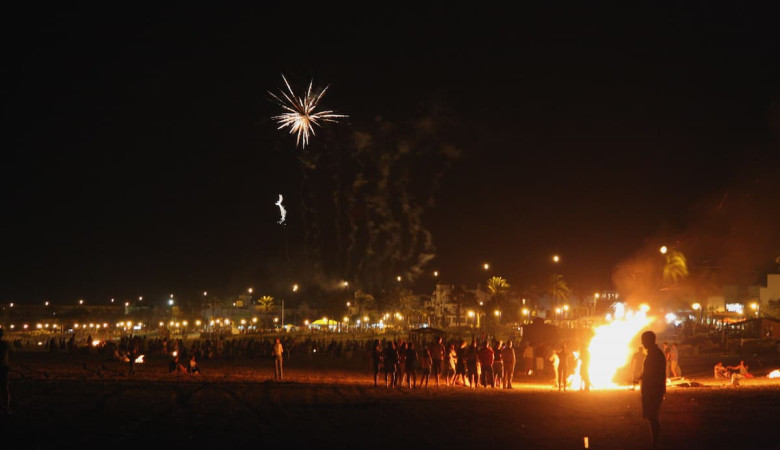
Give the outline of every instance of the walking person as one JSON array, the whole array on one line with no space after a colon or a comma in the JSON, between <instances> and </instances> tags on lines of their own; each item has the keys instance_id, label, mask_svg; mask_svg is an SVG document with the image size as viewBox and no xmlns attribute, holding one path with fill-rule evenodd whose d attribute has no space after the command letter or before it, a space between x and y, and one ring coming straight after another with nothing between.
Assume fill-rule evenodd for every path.
<instances>
[{"instance_id":1,"label":"walking person","mask_svg":"<svg viewBox=\"0 0 780 450\"><path fill-rule=\"evenodd\" d=\"M512 389L512 383L514 371L516 363L516 356L512 340L510 339L501 351L504 369L503 386L504 389Z\"/></svg>"},{"instance_id":2,"label":"walking person","mask_svg":"<svg viewBox=\"0 0 780 450\"><path fill-rule=\"evenodd\" d=\"M641 393L643 417L648 420L651 427L652 447L657 448L658 441L660 434L660 426L659 417L660 407L666 392L666 358L662 351L656 344L656 335L651 331L646 331L641 335L642 345L648 350L643 365L643 369L641 377Z\"/></svg>"},{"instance_id":3,"label":"walking person","mask_svg":"<svg viewBox=\"0 0 780 450\"><path fill-rule=\"evenodd\" d=\"M10 409L11 399L9 381L10 361L9 363L10 345L3 339L4 333L3 328L0 328L0 394L3 398L3 402L0 405L3 408L2 411L5 415L11 415L11 407Z\"/></svg>"},{"instance_id":4,"label":"walking person","mask_svg":"<svg viewBox=\"0 0 780 450\"><path fill-rule=\"evenodd\" d=\"M274 380L279 381L283 380L283 356L284 350L279 337L275 338L275 339L272 351L272 354L274 358Z\"/></svg>"}]
</instances>

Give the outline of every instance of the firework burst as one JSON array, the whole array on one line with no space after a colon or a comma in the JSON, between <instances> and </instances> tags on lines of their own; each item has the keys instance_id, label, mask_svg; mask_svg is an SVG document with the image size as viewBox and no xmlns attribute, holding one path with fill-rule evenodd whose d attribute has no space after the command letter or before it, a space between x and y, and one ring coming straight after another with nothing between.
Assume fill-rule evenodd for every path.
<instances>
[{"instance_id":1,"label":"firework burst","mask_svg":"<svg viewBox=\"0 0 780 450\"><path fill-rule=\"evenodd\" d=\"M339 119L349 117L330 110L315 111L320 101L328 89L329 85L317 93L313 93L313 81L309 85L304 97L296 96L286 78L282 75L287 91L280 89L279 95L268 92L284 111L283 113L272 117L279 125L278 130L289 126L290 134L296 134L296 146L301 145L303 149L308 144L310 136L315 135L314 126L321 126L320 122L328 122L337 123Z\"/></svg>"}]
</instances>

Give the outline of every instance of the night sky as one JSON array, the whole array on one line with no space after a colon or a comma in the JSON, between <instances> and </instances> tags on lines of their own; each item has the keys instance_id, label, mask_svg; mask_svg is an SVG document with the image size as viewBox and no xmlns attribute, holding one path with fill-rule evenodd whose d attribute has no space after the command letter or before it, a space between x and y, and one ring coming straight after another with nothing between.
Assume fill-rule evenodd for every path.
<instances>
[{"instance_id":1,"label":"night sky","mask_svg":"<svg viewBox=\"0 0 780 450\"><path fill-rule=\"evenodd\" d=\"M354 131L374 129L381 120L405 125L429 114L445 120L436 137L458 149L461 156L443 174L421 219L432 238L436 256L409 286L428 293L435 268L447 282L473 284L486 278L482 263L517 287L536 283L550 271L559 270L580 295L613 287L612 274L620 263L667 241L690 246L692 266L712 260L713 248L726 248L720 238L739 236L756 247L733 249L740 266L764 270L779 256L780 199L780 46L774 13L741 5L723 8L700 3L668 9L518 6L512 11L477 3L445 2L438 6L364 3L354 7L288 3L247 7L172 5L18 6L3 13L3 91L2 236L0 302L71 302L80 297L98 303L110 298L192 296L204 290L230 296L253 285L258 293L282 296L291 282L302 282L288 256L300 246L303 227L297 202L301 173L294 139L270 119L280 111L267 94L282 87L282 73L297 87L330 84L322 105L350 115L349 120L319 129L306 151L310 154L342 148ZM734 205L717 220L725 224L750 216L749 225L714 227L707 217ZM275 201L284 193L289 223L282 227ZM706 228L715 247L702 249L701 229ZM557 252L563 259L553 270L549 258Z\"/></svg>"}]
</instances>

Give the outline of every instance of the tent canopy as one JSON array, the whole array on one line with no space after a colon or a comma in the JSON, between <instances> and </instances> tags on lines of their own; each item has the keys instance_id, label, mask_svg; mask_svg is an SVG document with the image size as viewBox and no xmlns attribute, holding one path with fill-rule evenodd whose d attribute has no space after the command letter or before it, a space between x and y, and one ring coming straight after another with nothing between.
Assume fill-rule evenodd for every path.
<instances>
[{"instance_id":1,"label":"tent canopy","mask_svg":"<svg viewBox=\"0 0 780 450\"><path fill-rule=\"evenodd\" d=\"M326 326L333 326L338 325L338 322L334 320L330 319L319 319L312 322L311 321L311 325Z\"/></svg>"}]
</instances>

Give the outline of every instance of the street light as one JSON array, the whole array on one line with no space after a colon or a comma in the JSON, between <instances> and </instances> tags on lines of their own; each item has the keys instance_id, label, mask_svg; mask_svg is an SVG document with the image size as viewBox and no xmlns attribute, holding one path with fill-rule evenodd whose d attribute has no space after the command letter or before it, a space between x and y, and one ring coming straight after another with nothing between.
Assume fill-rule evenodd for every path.
<instances>
[{"instance_id":1,"label":"street light","mask_svg":"<svg viewBox=\"0 0 780 450\"><path fill-rule=\"evenodd\" d=\"M668 252L668 248L664 245L663 245L659 248L659 252L664 255Z\"/></svg>"},{"instance_id":2,"label":"street light","mask_svg":"<svg viewBox=\"0 0 780 450\"><path fill-rule=\"evenodd\" d=\"M483 265L483 269L486 271L489 270L490 266L488 263L484 263Z\"/></svg>"},{"instance_id":3,"label":"street light","mask_svg":"<svg viewBox=\"0 0 780 450\"><path fill-rule=\"evenodd\" d=\"M555 270L553 272L553 297L552 301L553 305L557 304L558 299L557 298L557 274ZM552 259L553 263L557 264L560 260L560 259L559 255L555 254L557 255L553 255Z\"/></svg>"},{"instance_id":4,"label":"street light","mask_svg":"<svg viewBox=\"0 0 780 450\"><path fill-rule=\"evenodd\" d=\"M759 316L760 306L757 302L754 302L750 304L751 310L752 308L755 312L756 317L758 317Z\"/></svg>"}]
</instances>

